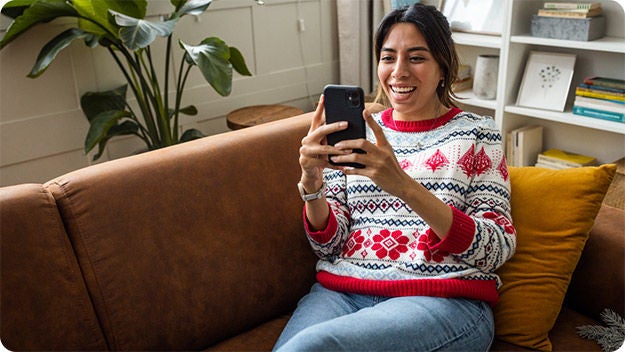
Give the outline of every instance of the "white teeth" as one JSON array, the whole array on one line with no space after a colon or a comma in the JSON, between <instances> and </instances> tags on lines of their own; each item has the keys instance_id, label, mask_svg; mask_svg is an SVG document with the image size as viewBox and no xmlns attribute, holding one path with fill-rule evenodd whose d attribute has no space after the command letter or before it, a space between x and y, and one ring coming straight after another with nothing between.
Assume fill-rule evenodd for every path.
<instances>
[{"instance_id":1,"label":"white teeth","mask_svg":"<svg viewBox=\"0 0 625 352\"><path fill-rule=\"evenodd\" d=\"M414 87L399 87L391 86L392 91L399 94L405 94L413 92L416 88Z\"/></svg>"}]
</instances>

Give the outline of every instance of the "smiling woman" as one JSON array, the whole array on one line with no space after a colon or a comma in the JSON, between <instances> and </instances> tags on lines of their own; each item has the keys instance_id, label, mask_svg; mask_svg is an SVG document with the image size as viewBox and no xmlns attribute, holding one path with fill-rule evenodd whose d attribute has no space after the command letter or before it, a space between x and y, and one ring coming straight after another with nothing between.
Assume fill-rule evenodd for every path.
<instances>
[{"instance_id":1,"label":"smiling woman","mask_svg":"<svg viewBox=\"0 0 625 352\"><path fill-rule=\"evenodd\" d=\"M516 244L515 230L511 220L509 176L501 144L502 137L492 118L462 111L456 105L451 86L456 77L458 61L447 21L435 7L418 4L390 12L382 21L376 33L375 50L378 66L379 90L391 107L379 113L362 112L367 126L366 137L343 140L331 146L328 136L349 126L345 122L324 123L325 96L320 99L307 136L302 139L299 162L302 174L298 187L304 202L303 217L306 233L312 249L318 255L317 282L300 302L275 347L279 351L326 350L488 350L494 334L493 307L496 303L501 282L495 270L513 255Z\"/></svg>"}]
</instances>

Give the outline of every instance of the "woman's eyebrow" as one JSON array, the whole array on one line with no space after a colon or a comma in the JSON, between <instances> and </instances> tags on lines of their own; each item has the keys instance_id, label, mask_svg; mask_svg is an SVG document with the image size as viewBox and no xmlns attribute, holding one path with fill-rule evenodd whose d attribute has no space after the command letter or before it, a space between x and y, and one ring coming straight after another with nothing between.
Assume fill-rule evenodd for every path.
<instances>
[{"instance_id":1,"label":"woman's eyebrow","mask_svg":"<svg viewBox=\"0 0 625 352\"><path fill-rule=\"evenodd\" d=\"M414 47L410 48L407 50L408 52L421 51L429 52L429 49L426 47L420 46L416 46L418 47ZM398 52L395 49L387 47L383 47L382 49L381 47L381 51L390 52Z\"/></svg>"}]
</instances>

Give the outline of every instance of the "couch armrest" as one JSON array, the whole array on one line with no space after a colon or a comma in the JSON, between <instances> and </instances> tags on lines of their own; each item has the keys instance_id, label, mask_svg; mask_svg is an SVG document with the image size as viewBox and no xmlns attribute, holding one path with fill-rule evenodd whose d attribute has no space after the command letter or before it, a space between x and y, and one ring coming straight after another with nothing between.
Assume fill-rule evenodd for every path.
<instances>
[{"instance_id":1,"label":"couch armrest","mask_svg":"<svg viewBox=\"0 0 625 352\"><path fill-rule=\"evenodd\" d=\"M580 312L598 319L601 312L606 308L611 309L623 316L624 312L625 271L623 264L625 260L625 210L603 205L595 219L595 223L573 276L567 295L566 305Z\"/></svg>"}]
</instances>

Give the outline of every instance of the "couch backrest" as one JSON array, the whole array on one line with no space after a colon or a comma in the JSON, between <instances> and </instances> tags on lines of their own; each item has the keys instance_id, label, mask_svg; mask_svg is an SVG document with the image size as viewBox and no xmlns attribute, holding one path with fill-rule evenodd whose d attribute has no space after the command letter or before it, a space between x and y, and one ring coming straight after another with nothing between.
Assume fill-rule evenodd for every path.
<instances>
[{"instance_id":1,"label":"couch backrest","mask_svg":"<svg viewBox=\"0 0 625 352\"><path fill-rule=\"evenodd\" d=\"M607 308L625 317L625 268L623 264L625 260L625 210L608 206L604 204L599 211L595 220L594 225L583 251L581 259L573 275L567 295L567 305L600 321L600 314Z\"/></svg>"},{"instance_id":2,"label":"couch backrest","mask_svg":"<svg viewBox=\"0 0 625 352\"><path fill-rule=\"evenodd\" d=\"M71 245L53 198L41 185L24 184L22 185L0 188L0 205L1 271L0 334L4 347L13 350L99 350L108 349L95 314Z\"/></svg>"},{"instance_id":3,"label":"couch backrest","mask_svg":"<svg viewBox=\"0 0 625 352\"><path fill-rule=\"evenodd\" d=\"M215 136L83 169L58 178L46 184L55 197L84 274L86 283L110 349L145 350L200 349L241 332L292 308L296 302L309 288L314 278L314 258L303 232L302 205L296 186L300 176L297 151L309 125L310 114L276 124L268 124Z\"/></svg>"}]
</instances>

